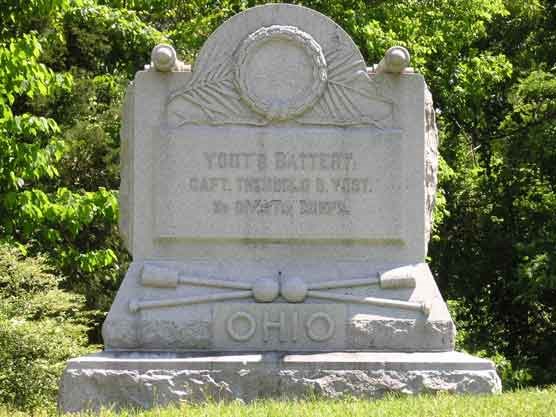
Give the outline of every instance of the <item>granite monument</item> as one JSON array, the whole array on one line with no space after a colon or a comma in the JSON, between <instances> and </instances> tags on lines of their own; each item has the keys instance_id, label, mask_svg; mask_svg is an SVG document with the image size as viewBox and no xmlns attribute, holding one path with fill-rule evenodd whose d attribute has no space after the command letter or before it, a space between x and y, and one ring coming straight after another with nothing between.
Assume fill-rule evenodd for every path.
<instances>
[{"instance_id":1,"label":"granite monument","mask_svg":"<svg viewBox=\"0 0 556 417\"><path fill-rule=\"evenodd\" d=\"M59 407L65 412L112 405L149 406L182 400L241 399L317 394L377 396L389 391L412 393L441 390L456 392L499 392L501 383L491 362L454 351L455 326L425 261L436 188L437 137L432 100L423 77L409 67L410 55L404 47L392 46L379 64L368 68L354 42L335 22L312 10L295 5L275 4L252 8L229 19L208 38L192 68L178 60L173 47L159 44L152 52L151 65L137 74L127 91L123 115L121 160L120 231L133 259L102 329L106 349L102 353L70 361L62 379Z\"/></svg>"}]
</instances>

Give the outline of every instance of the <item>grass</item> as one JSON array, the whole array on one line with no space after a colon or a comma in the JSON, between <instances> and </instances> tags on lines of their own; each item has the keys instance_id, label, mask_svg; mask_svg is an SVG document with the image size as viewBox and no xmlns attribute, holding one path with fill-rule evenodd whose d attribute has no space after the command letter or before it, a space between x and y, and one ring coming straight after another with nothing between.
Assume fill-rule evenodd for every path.
<instances>
[{"instance_id":1,"label":"grass","mask_svg":"<svg viewBox=\"0 0 556 417\"><path fill-rule=\"evenodd\" d=\"M274 401L268 400L255 402L247 405L238 402L224 403L211 403L203 405L182 404L178 407L158 408L147 411L129 411L116 412L109 410L104 410L98 415L102 417L283 417L288 416L309 417L556 417L556 386L545 389L532 389L509 392L500 395L486 396L461 396L445 394L413 396L391 396L375 401L356 399L329 400L317 399L298 401ZM41 417L56 416L54 409L42 409L31 413L13 411L0 406L0 417L22 417L26 416ZM94 415L92 414L77 414L81 417Z\"/></svg>"}]
</instances>

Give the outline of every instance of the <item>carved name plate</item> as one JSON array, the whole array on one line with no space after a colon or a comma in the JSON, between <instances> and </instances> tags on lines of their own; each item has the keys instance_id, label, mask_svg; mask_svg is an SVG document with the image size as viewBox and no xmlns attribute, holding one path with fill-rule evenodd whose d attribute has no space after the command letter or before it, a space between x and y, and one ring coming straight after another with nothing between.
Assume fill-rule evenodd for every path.
<instances>
[{"instance_id":1,"label":"carved name plate","mask_svg":"<svg viewBox=\"0 0 556 417\"><path fill-rule=\"evenodd\" d=\"M205 128L190 126L173 131L161 143L156 202L156 230L159 238L267 239L280 240L311 239L393 241L402 241L402 194L403 166L399 157L402 150L402 137L400 131L369 128L301 128L291 127L259 128L249 127Z\"/></svg>"},{"instance_id":2,"label":"carved name plate","mask_svg":"<svg viewBox=\"0 0 556 417\"><path fill-rule=\"evenodd\" d=\"M345 305L329 304L299 304L293 310L289 304L247 304L233 303L231 304L218 304L214 306L213 337L213 345L214 349L239 350L332 350L344 346L346 334L346 309Z\"/></svg>"}]
</instances>

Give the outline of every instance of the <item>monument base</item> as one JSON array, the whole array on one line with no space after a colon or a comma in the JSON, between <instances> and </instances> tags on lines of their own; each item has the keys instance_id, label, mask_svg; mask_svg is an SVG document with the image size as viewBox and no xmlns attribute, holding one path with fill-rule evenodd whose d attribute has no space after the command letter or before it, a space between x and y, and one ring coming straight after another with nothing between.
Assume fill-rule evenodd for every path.
<instances>
[{"instance_id":1,"label":"monument base","mask_svg":"<svg viewBox=\"0 0 556 417\"><path fill-rule=\"evenodd\" d=\"M501 389L501 382L491 361L456 352L412 353L386 352L342 352L311 354L264 353L260 354L182 354L115 352L103 352L70 360L63 375L59 395L59 409L63 412L76 412L84 410L97 410L103 407L115 407L148 408L182 401L199 402L210 400L235 400L250 401L263 398L300 398L311 395L333 398L348 395L371 398L377 398L389 392L408 394L442 391L458 393L498 393Z\"/></svg>"}]
</instances>

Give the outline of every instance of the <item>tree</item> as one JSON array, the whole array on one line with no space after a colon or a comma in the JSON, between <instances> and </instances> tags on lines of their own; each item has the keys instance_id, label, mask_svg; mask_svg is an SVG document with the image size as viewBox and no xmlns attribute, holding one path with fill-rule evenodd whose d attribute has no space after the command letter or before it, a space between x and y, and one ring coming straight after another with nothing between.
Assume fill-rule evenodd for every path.
<instances>
[{"instance_id":1,"label":"tree","mask_svg":"<svg viewBox=\"0 0 556 417\"><path fill-rule=\"evenodd\" d=\"M63 285L85 295L89 309L106 311L122 276L118 258L125 264L127 256L121 245L116 228L118 214L117 195L118 174L117 161L119 141L119 110L126 82L146 59L152 47L164 38L158 31L141 22L134 13L96 5L93 1L37 1L9 5L0 12L3 40L0 44L0 188L0 237L21 244L27 244L30 253L46 252L58 271L68 277ZM92 341L99 341L99 326L103 318L103 312L97 319Z\"/></svg>"}]
</instances>

